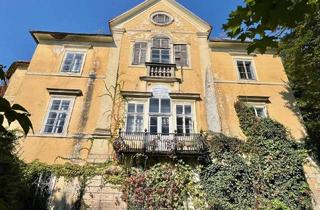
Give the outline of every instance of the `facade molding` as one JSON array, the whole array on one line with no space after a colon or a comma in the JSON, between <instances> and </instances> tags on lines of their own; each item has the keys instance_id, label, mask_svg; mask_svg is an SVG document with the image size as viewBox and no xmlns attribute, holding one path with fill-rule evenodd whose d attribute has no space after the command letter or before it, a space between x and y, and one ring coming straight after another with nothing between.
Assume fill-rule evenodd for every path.
<instances>
[{"instance_id":1,"label":"facade molding","mask_svg":"<svg viewBox=\"0 0 320 210\"><path fill-rule=\"evenodd\" d=\"M47 76L51 77L49 76L56 77L70 77L74 78L72 77L79 78L92 78L92 76L90 74L86 75L73 74L69 73L71 74L65 73L48 73L34 72L30 72L28 69L28 73L27 71L26 75L43 76ZM96 76L95 79L106 79L106 76Z\"/></svg>"},{"instance_id":2,"label":"facade molding","mask_svg":"<svg viewBox=\"0 0 320 210\"><path fill-rule=\"evenodd\" d=\"M268 82L252 81L242 81L226 80L215 80L212 82L219 84L230 84L247 85L264 85L271 86L269 85L273 86L271 85L278 86L287 86L289 85L285 83L275 82Z\"/></svg>"},{"instance_id":3,"label":"facade molding","mask_svg":"<svg viewBox=\"0 0 320 210\"><path fill-rule=\"evenodd\" d=\"M51 88L47 88L48 91L50 95L62 95L77 96L81 96L83 95L82 90L78 89L67 89Z\"/></svg>"},{"instance_id":4,"label":"facade molding","mask_svg":"<svg viewBox=\"0 0 320 210\"><path fill-rule=\"evenodd\" d=\"M126 98L148 98L152 97L152 92L146 92L130 91L121 91L121 95Z\"/></svg>"},{"instance_id":5,"label":"facade molding","mask_svg":"<svg viewBox=\"0 0 320 210\"><path fill-rule=\"evenodd\" d=\"M202 100L200 94L198 93L176 93L172 92L174 93L169 93L170 97L173 99L184 99L199 100L197 101Z\"/></svg>"}]
</instances>

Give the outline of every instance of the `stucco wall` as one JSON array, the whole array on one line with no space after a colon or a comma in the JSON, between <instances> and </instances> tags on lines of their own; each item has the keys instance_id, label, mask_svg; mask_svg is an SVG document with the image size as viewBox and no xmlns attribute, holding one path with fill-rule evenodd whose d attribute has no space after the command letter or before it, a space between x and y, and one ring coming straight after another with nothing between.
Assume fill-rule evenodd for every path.
<instances>
[{"instance_id":1,"label":"stucco wall","mask_svg":"<svg viewBox=\"0 0 320 210\"><path fill-rule=\"evenodd\" d=\"M30 133L25 139L21 140L20 151L21 157L28 162L38 159L41 161L51 163L59 163L67 161L63 158L75 157L73 155L76 144L82 150L77 152L78 158L85 158L92 142L88 140L94 132L98 125L99 117L105 113L99 113L102 102L105 103L102 96L106 93L105 84L109 86L114 85L103 82L109 79L108 74L107 66L109 58L109 47L107 43L105 46L85 43L75 43L71 46L70 44L62 42L49 42L47 43L40 43L37 47L27 70L15 72L11 80L6 96L14 99L14 103L18 103L22 105L30 112L34 133ZM82 96L76 96L70 117L70 121L67 130L66 135L43 135L42 131L51 97L47 88L68 89L76 89L81 90ZM86 56L81 74L77 75L60 73L60 67L66 50L78 50L86 52ZM108 98L107 103L112 104L112 101Z\"/></svg>"},{"instance_id":2,"label":"stucco wall","mask_svg":"<svg viewBox=\"0 0 320 210\"><path fill-rule=\"evenodd\" d=\"M242 53L226 52L215 50L211 51L211 56L213 67L214 80L218 101L219 114L221 119L222 128L223 132L229 135L244 138L244 136L241 131L236 113L234 107L234 103L238 100L238 96L264 96L269 97L270 103L266 103L268 115L286 126L294 137L298 139L306 135L300 120L299 114L295 105L293 94L288 86L288 81L282 64L280 58L270 54L249 56L245 54L244 48ZM254 81L249 81L239 80L237 68L235 62L236 59L248 59L252 60L257 79Z\"/></svg>"}]
</instances>

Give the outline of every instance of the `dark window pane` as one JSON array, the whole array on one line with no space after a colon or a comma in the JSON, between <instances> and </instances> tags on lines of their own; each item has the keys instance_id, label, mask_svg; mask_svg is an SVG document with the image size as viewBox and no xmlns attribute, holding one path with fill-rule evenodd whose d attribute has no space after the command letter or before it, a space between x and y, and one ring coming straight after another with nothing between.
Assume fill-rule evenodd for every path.
<instances>
[{"instance_id":1,"label":"dark window pane","mask_svg":"<svg viewBox=\"0 0 320 210\"><path fill-rule=\"evenodd\" d=\"M191 106L190 105L186 105L184 106L185 110L185 114L187 115L190 115L191 113Z\"/></svg>"},{"instance_id":2,"label":"dark window pane","mask_svg":"<svg viewBox=\"0 0 320 210\"><path fill-rule=\"evenodd\" d=\"M237 61L238 71L239 71L240 79L247 79L245 67L242 61Z\"/></svg>"},{"instance_id":3,"label":"dark window pane","mask_svg":"<svg viewBox=\"0 0 320 210\"><path fill-rule=\"evenodd\" d=\"M157 127L158 122L158 118L156 117L150 117L150 130L151 134L154 134L158 132L157 129L158 125Z\"/></svg>"},{"instance_id":4,"label":"dark window pane","mask_svg":"<svg viewBox=\"0 0 320 210\"><path fill-rule=\"evenodd\" d=\"M128 115L127 118L126 132L134 132L133 126L134 124L134 116Z\"/></svg>"},{"instance_id":5,"label":"dark window pane","mask_svg":"<svg viewBox=\"0 0 320 210\"><path fill-rule=\"evenodd\" d=\"M47 133L52 133L53 127L54 126L50 126L49 125L45 126L44 132Z\"/></svg>"},{"instance_id":6,"label":"dark window pane","mask_svg":"<svg viewBox=\"0 0 320 210\"><path fill-rule=\"evenodd\" d=\"M179 114L183 114L183 106L181 105L177 105L176 108L176 113Z\"/></svg>"},{"instance_id":7,"label":"dark window pane","mask_svg":"<svg viewBox=\"0 0 320 210\"><path fill-rule=\"evenodd\" d=\"M158 113L159 111L159 99L153 98L151 98L150 101L149 112Z\"/></svg>"},{"instance_id":8,"label":"dark window pane","mask_svg":"<svg viewBox=\"0 0 320 210\"><path fill-rule=\"evenodd\" d=\"M143 113L144 112L144 108L143 104L137 104L137 113Z\"/></svg>"},{"instance_id":9,"label":"dark window pane","mask_svg":"<svg viewBox=\"0 0 320 210\"><path fill-rule=\"evenodd\" d=\"M61 110L65 110L65 111L69 109L70 101L68 101L64 100L63 102L62 100Z\"/></svg>"},{"instance_id":10,"label":"dark window pane","mask_svg":"<svg viewBox=\"0 0 320 210\"><path fill-rule=\"evenodd\" d=\"M53 100L51 108L51 110L59 110L60 105L61 101L62 100Z\"/></svg>"},{"instance_id":11,"label":"dark window pane","mask_svg":"<svg viewBox=\"0 0 320 210\"><path fill-rule=\"evenodd\" d=\"M161 99L161 113L169 113L171 112L170 103L170 99Z\"/></svg>"},{"instance_id":12,"label":"dark window pane","mask_svg":"<svg viewBox=\"0 0 320 210\"><path fill-rule=\"evenodd\" d=\"M128 112L133 113L135 112L135 104L128 104Z\"/></svg>"},{"instance_id":13,"label":"dark window pane","mask_svg":"<svg viewBox=\"0 0 320 210\"><path fill-rule=\"evenodd\" d=\"M162 117L162 134L169 134L169 118L167 117Z\"/></svg>"}]
</instances>

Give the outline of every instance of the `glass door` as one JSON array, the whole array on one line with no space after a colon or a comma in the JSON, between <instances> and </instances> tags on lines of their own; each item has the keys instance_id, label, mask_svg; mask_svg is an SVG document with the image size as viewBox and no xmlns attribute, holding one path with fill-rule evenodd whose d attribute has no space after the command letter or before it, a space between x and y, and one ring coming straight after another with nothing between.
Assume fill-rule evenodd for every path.
<instances>
[{"instance_id":1,"label":"glass door","mask_svg":"<svg viewBox=\"0 0 320 210\"><path fill-rule=\"evenodd\" d=\"M156 134L169 135L170 129L170 120L168 116L150 116L150 125L149 129L151 134L154 135Z\"/></svg>"}]
</instances>

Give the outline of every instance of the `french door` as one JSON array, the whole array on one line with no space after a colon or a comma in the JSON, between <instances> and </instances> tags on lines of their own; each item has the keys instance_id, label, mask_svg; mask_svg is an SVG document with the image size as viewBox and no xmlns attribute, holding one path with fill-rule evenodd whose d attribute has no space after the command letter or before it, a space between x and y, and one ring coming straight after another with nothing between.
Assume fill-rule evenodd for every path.
<instances>
[{"instance_id":1,"label":"french door","mask_svg":"<svg viewBox=\"0 0 320 210\"><path fill-rule=\"evenodd\" d=\"M150 116L149 124L149 128L150 134L154 135L156 134L169 135L170 131L170 117L168 116Z\"/></svg>"}]
</instances>

